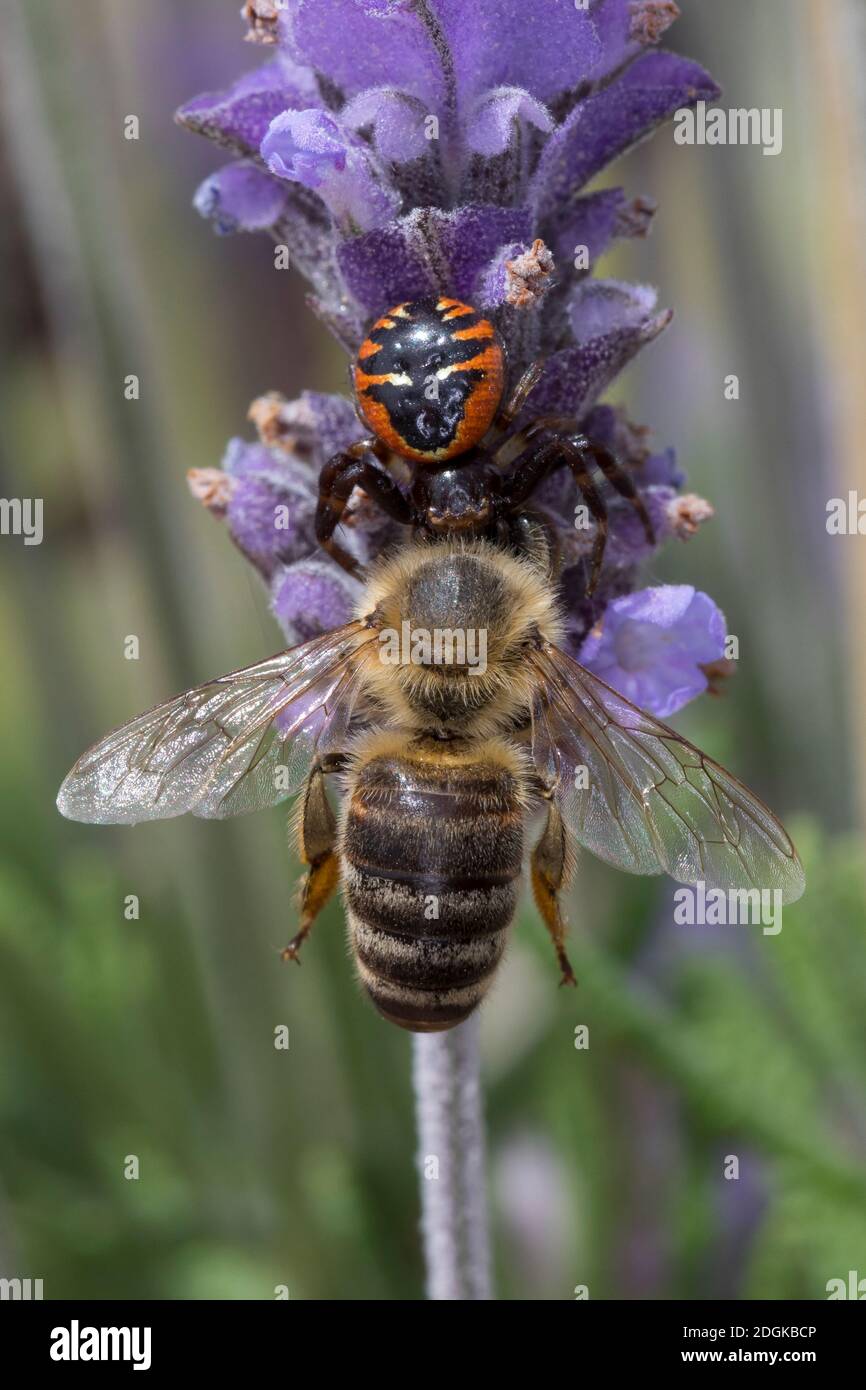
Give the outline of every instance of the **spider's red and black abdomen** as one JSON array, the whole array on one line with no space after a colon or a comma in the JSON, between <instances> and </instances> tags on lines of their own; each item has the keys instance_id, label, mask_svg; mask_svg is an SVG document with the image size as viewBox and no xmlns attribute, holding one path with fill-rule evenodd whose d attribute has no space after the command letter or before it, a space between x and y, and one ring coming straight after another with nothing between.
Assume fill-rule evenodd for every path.
<instances>
[{"instance_id":1,"label":"spider's red and black abdomen","mask_svg":"<svg viewBox=\"0 0 866 1390\"><path fill-rule=\"evenodd\" d=\"M493 421L504 390L505 368L503 349L493 324L474 308L454 298L401 303L377 320L360 350L353 374L360 411L377 437L400 455L423 462L441 462L466 452L481 440Z\"/></svg>"}]
</instances>

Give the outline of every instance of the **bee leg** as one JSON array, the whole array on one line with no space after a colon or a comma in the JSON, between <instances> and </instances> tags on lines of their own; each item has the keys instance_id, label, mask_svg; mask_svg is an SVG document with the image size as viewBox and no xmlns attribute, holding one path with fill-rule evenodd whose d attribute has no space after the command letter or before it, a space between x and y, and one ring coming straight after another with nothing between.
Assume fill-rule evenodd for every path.
<instances>
[{"instance_id":1,"label":"bee leg","mask_svg":"<svg viewBox=\"0 0 866 1390\"><path fill-rule=\"evenodd\" d=\"M640 519L647 539L651 545L655 543L655 531L647 509L630 472L606 446L580 432L578 420L563 416L541 416L530 422L517 434L510 437L496 449L493 456L495 464L501 468L510 460L515 458L542 434L553 434L580 456L585 474L587 464L596 466L619 495L631 503ZM530 455L530 465L534 457Z\"/></svg>"},{"instance_id":2,"label":"bee leg","mask_svg":"<svg viewBox=\"0 0 866 1390\"><path fill-rule=\"evenodd\" d=\"M310 771L301 805L298 820L298 836L302 861L309 866L301 894L300 909L300 930L281 953L281 959L299 961L300 948L310 932L316 917L332 896L339 883L339 862L334 848L337 834L336 820L327 795L325 785L326 766L318 762Z\"/></svg>"},{"instance_id":3,"label":"bee leg","mask_svg":"<svg viewBox=\"0 0 866 1390\"><path fill-rule=\"evenodd\" d=\"M570 848L561 815L553 801L549 800L545 827L531 857L531 880L534 899L553 941L561 974L561 985L576 985L577 981L565 950L566 926L561 914L558 895L569 878L570 861Z\"/></svg>"}]
</instances>

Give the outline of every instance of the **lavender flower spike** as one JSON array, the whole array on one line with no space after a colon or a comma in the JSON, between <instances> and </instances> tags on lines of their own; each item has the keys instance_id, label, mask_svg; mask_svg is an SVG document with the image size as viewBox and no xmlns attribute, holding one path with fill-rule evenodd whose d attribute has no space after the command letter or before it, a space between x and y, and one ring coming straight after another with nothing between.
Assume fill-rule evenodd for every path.
<instances>
[{"instance_id":1,"label":"lavender flower spike","mask_svg":"<svg viewBox=\"0 0 866 1390\"><path fill-rule=\"evenodd\" d=\"M371 318L403 299L449 293L492 314L506 345L512 379L540 355L547 363L517 426L544 412L565 416L614 452L629 470L661 544L692 536L713 510L703 499L679 494L685 480L670 451L652 451L645 431L598 401L620 372L671 323L651 288L593 278L597 259L619 238L646 236L654 206L615 187L583 193L585 183L682 107L713 98L719 89L699 65L659 46L679 12L672 0L590 0L585 10L559 0L496 0L475 7L455 0L248 0L244 17L266 60L224 93L197 98L181 109L178 119L244 157L209 178L195 204L222 231L266 229L295 248L294 264L314 282L313 307L350 353L356 352ZM275 613L291 641L312 634L350 611L353 585L316 547L311 518L318 470L335 449L345 448L363 433L347 399L308 396L293 404L271 394L255 404L259 445L234 444L226 459L233 495L218 514L269 586ZM652 549L630 506L611 496L606 561L595 593L585 593L594 533L567 472L547 482L538 500L559 533L568 648L600 663L655 714L667 714L707 686L699 666L718 656L718 609L698 594L672 627L664 622L678 591L657 599L635 667L636 613L623 608ZM383 519L357 489L345 514L344 545L363 562L400 540L401 529ZM278 508L288 506L292 523L280 531L270 524Z\"/></svg>"}]
</instances>

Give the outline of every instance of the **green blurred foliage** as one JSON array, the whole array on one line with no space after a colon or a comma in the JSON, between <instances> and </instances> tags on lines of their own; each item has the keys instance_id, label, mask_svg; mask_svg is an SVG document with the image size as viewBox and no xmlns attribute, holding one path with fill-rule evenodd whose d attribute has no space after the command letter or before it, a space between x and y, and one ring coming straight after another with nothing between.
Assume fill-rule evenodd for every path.
<instances>
[{"instance_id":1,"label":"green blurred foliage","mask_svg":"<svg viewBox=\"0 0 866 1390\"><path fill-rule=\"evenodd\" d=\"M0 1048L6 1063L0 1085L0 1162L15 1269L37 1271L54 1297L266 1298L286 1284L292 1297L403 1298L420 1294L405 1038L380 1025L360 1002L338 949L338 913L318 927L317 962L329 975L327 1010L335 1025L324 1042L296 1014L301 981L290 980L281 1011L262 1005L249 1020L231 1021L215 1003L213 979L176 901L150 901L137 922L123 916L127 884L105 857L78 849L62 854L51 875L8 859L0 863ZM782 933L765 939L752 928L683 928L712 938L709 949L679 951L662 988L637 971L642 944L612 904L593 944L586 935L574 945L580 997L554 1000L539 1033L497 1040L495 1031L511 1029L510 1010L491 1006L489 1114L494 1172L518 1132L542 1135L553 1157L554 1190L528 1194L571 1213L564 1279L588 1283L594 1297L623 1296L617 1259L638 1219L664 1252L665 1282L655 1296L708 1297L715 1287L706 1254L724 1245L724 1158L759 1159L765 1196L735 1278L739 1293L761 1298L821 1298L827 1280L860 1267L866 1234L866 1174L862 1168L866 970L866 876L859 845L828 841L805 821L797 829L811 883L809 900L786 910ZM506 1297L568 1297L568 1286L533 1288L509 1207L523 1202L513 1180L500 1194L500 1285ZM549 946L536 922L521 922L506 989L525 993L536 969L550 986ZM674 1097L673 1156L652 1141L657 1094ZM746 935L747 962L733 962L713 938L729 929ZM641 886L633 905L652 918L657 885ZM547 1169L530 1160L515 1179L531 1189ZM653 1102L642 1118L632 1105L635 1081ZM574 1048L575 1020L589 1028L589 1049ZM541 1252L540 1279L556 1270L555 1251ZM274 1028L287 1023L289 1050L274 1048ZM130 1155L138 1157L139 1177L124 1176ZM642 1212L630 1207L635 1191L649 1202ZM542 1209L536 1234L549 1229Z\"/></svg>"},{"instance_id":2,"label":"green blurred foliage","mask_svg":"<svg viewBox=\"0 0 866 1390\"><path fill-rule=\"evenodd\" d=\"M293 877L280 812L229 824L182 823L106 832L61 823L52 802L63 772L90 739L172 691L276 650L280 639L245 565L183 487L186 467L213 465L262 390L342 389L344 365L288 276L277 293L266 239L215 240L190 209L192 187L220 158L170 125L169 111L194 89L217 86L245 63L233 4L77 0L6 1L2 39L16 66L15 101L2 107L0 254L13 271L2 288L0 493L45 498L46 540L38 549L0 541L0 1273L44 1278L46 1297L270 1298L284 1284L293 1298L402 1299L422 1296L408 1038L377 1019L355 985L337 907L320 921L300 972L278 961L292 928ZM693 488L717 502L719 521L647 578L697 583L718 598L742 644L740 672L724 700L699 702L677 724L795 818L810 888L774 938L748 928L673 928L671 887L584 863L571 902L579 991L558 991L547 938L527 907L483 1022L499 1296L567 1299L584 1282L593 1297L823 1298L827 1279L866 1272L866 873L854 824L838 561L822 529L822 498L839 490L812 288L778 226L810 226L822 184L813 92L802 82L814 9L806 0L694 0L676 43L718 71L733 104L785 106L786 154L772 161L753 151L680 151L664 135L629 159L622 181L662 203L654 240L612 257L608 272L658 281L679 322L614 393L679 448ZM746 389L739 407L724 403L720 381L739 369ZM139 146L121 140L122 116L134 110L143 122ZM126 372L142 376L141 402L122 400ZM141 661L122 658L127 633L141 638ZM740 1158L740 1180L724 1179L726 1155ZM140 898L139 920L124 917L127 895ZM589 1050L574 1048L578 1026L589 1026ZM123 1176L129 1154L139 1158L138 1180ZM273 1046L278 1027L289 1027L289 1050Z\"/></svg>"}]
</instances>

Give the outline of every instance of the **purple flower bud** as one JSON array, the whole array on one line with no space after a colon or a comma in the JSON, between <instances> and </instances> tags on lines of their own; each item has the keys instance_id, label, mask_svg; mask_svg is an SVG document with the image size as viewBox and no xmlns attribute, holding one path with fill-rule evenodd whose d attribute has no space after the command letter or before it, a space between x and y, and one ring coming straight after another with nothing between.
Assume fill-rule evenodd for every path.
<instances>
[{"instance_id":1,"label":"purple flower bud","mask_svg":"<svg viewBox=\"0 0 866 1390\"><path fill-rule=\"evenodd\" d=\"M362 591L358 582L323 555L309 557L281 569L275 574L272 586L272 609L283 630L290 645L301 643L349 621Z\"/></svg>"},{"instance_id":2,"label":"purple flower bud","mask_svg":"<svg viewBox=\"0 0 866 1390\"><path fill-rule=\"evenodd\" d=\"M645 199L628 200L622 188L609 188L585 195L573 201L557 219L556 242L553 249L557 259L571 265L578 276L586 275L598 259L616 238L638 237L647 235L655 206Z\"/></svg>"},{"instance_id":3,"label":"purple flower bud","mask_svg":"<svg viewBox=\"0 0 866 1390\"><path fill-rule=\"evenodd\" d=\"M272 119L287 109L315 105L319 98L314 74L293 64L282 56L246 74L225 91L203 93L181 107L176 114L177 123L243 155L255 155Z\"/></svg>"},{"instance_id":4,"label":"purple flower bud","mask_svg":"<svg viewBox=\"0 0 866 1390\"><path fill-rule=\"evenodd\" d=\"M241 161L226 166L208 177L200 186L195 196L194 205L199 213L213 222L215 232L221 236L241 231L254 231L268 229L278 220L286 205L288 192L277 180L249 162Z\"/></svg>"},{"instance_id":5,"label":"purple flower bud","mask_svg":"<svg viewBox=\"0 0 866 1390\"><path fill-rule=\"evenodd\" d=\"M592 280L579 283L570 301L570 315L573 338L579 346L621 330L636 330L643 333L650 324L657 299L656 290L649 286L634 285L612 280Z\"/></svg>"},{"instance_id":6,"label":"purple flower bud","mask_svg":"<svg viewBox=\"0 0 866 1390\"><path fill-rule=\"evenodd\" d=\"M334 453L346 449L362 436L363 430L353 405L346 397L305 390L297 400L289 401L279 393L273 392L258 398L250 406L249 417L255 424L262 442L269 448L276 448L308 463L317 471Z\"/></svg>"},{"instance_id":7,"label":"purple flower bud","mask_svg":"<svg viewBox=\"0 0 866 1390\"><path fill-rule=\"evenodd\" d=\"M225 514L232 539L267 579L273 574L278 565L288 563L308 555L315 545L313 526L317 496L316 473L308 467L260 446L234 439L229 446L224 463L225 471L233 482Z\"/></svg>"},{"instance_id":8,"label":"purple flower bud","mask_svg":"<svg viewBox=\"0 0 866 1390\"><path fill-rule=\"evenodd\" d=\"M522 424L539 414L569 415L580 421L617 375L637 353L667 327L672 317L670 310L653 315L654 291L619 285L615 282L584 281L572 296L570 317L576 344L554 353L546 362L544 372L520 418Z\"/></svg>"},{"instance_id":9,"label":"purple flower bud","mask_svg":"<svg viewBox=\"0 0 866 1390\"><path fill-rule=\"evenodd\" d=\"M270 574L277 563L301 558L309 553L316 500L311 480L303 482L288 476L277 481L260 475L239 480L228 504L227 517L232 537L237 545L265 575Z\"/></svg>"}]
</instances>

